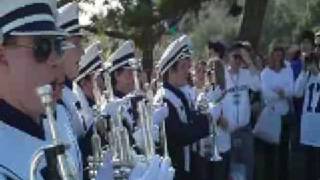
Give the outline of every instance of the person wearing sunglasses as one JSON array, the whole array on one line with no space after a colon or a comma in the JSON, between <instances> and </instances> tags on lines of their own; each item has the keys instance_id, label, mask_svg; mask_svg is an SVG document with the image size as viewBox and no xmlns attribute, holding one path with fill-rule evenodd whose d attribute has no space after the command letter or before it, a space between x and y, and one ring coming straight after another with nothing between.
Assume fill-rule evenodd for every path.
<instances>
[{"instance_id":1,"label":"person wearing sunglasses","mask_svg":"<svg viewBox=\"0 0 320 180\"><path fill-rule=\"evenodd\" d=\"M36 152L53 143L48 137L49 130L43 115L45 111L36 90L40 86L50 84L53 88L53 98L55 102L60 98L61 90L59 75L63 67L64 41L65 33L58 30L55 20L55 16L57 12L56 6L56 2L52 0L2 0L0 3L0 83L1 81L0 91L0 179L29 179L29 175L30 166ZM80 180L82 176L77 173L77 169L80 165L74 157L78 154L73 151L77 149L77 144L73 144L71 137L65 129L68 125L64 123L64 118L68 117L60 115L57 121L57 130L61 136L63 142L70 144L70 149L66 150L68 159ZM38 178L48 179L45 158L40 161L38 172ZM62 109L57 105L57 112Z\"/></svg>"}]
</instances>

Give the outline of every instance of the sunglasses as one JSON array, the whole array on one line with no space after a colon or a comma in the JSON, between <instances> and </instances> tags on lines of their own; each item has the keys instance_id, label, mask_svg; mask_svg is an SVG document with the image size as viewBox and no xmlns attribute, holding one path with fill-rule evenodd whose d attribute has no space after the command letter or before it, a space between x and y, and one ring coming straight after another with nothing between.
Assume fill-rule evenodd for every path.
<instances>
[{"instance_id":1,"label":"sunglasses","mask_svg":"<svg viewBox=\"0 0 320 180\"><path fill-rule=\"evenodd\" d=\"M6 44L6 46L9 46L27 48L32 49L34 57L38 62L45 62L50 56L53 51L55 51L58 56L61 57L62 57L65 51L65 49L69 48L70 45L65 43L64 39L55 37L56 38L40 37L36 37L34 38L33 39L33 45L20 44L14 43L10 44Z\"/></svg>"}]
</instances>

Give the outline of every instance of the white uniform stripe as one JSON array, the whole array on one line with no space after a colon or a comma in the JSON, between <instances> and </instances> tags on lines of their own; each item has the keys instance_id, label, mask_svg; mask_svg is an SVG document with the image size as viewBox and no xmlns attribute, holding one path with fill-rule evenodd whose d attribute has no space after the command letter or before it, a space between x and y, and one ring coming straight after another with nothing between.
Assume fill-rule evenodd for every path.
<instances>
[{"instance_id":1,"label":"white uniform stripe","mask_svg":"<svg viewBox=\"0 0 320 180\"><path fill-rule=\"evenodd\" d=\"M4 34L8 32L26 24L29 23L40 21L49 21L54 23L55 22L54 18L50 15L46 14L37 14L35 15L29 16L22 18L16 20L2 27L2 31Z\"/></svg>"}]
</instances>

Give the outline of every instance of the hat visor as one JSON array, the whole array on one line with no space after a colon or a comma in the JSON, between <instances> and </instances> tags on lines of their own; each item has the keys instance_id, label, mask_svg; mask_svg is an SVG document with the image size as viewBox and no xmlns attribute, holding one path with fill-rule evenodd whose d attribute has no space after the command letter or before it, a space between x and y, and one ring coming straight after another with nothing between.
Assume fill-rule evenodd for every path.
<instances>
[{"instance_id":1,"label":"hat visor","mask_svg":"<svg viewBox=\"0 0 320 180\"><path fill-rule=\"evenodd\" d=\"M15 36L67 36L68 34L66 32L57 30L49 30L47 31L28 31L30 32L26 31L22 32L16 31L11 32L10 35Z\"/></svg>"},{"instance_id":2,"label":"hat visor","mask_svg":"<svg viewBox=\"0 0 320 180\"><path fill-rule=\"evenodd\" d=\"M75 80L75 82L78 82L85 77L90 74L93 73L99 69L98 66L103 64L101 63L103 62L98 62L92 66L86 71L84 73L80 74L79 75Z\"/></svg>"},{"instance_id":3,"label":"hat visor","mask_svg":"<svg viewBox=\"0 0 320 180\"><path fill-rule=\"evenodd\" d=\"M132 59L134 59L135 58L131 58L131 59L129 59L125 61L114 66L111 66L109 69L109 71L110 73L120 68L128 69L133 70L137 69L135 67L131 65L129 61Z\"/></svg>"},{"instance_id":4,"label":"hat visor","mask_svg":"<svg viewBox=\"0 0 320 180\"><path fill-rule=\"evenodd\" d=\"M84 37L85 35L85 34L81 32L79 33L67 33L67 36L70 37L79 36L80 37Z\"/></svg>"}]
</instances>

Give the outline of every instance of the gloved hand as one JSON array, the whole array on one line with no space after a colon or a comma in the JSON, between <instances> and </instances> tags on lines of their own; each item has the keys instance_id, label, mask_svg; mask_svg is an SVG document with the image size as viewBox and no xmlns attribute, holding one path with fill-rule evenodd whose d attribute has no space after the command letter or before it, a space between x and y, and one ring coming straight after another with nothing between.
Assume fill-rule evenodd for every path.
<instances>
[{"instance_id":1,"label":"gloved hand","mask_svg":"<svg viewBox=\"0 0 320 180\"><path fill-rule=\"evenodd\" d=\"M222 98L224 95L223 91L219 88L221 87L216 87L214 90L210 89L207 93L206 91L205 97L208 101L213 103L214 102L218 102L220 98Z\"/></svg>"},{"instance_id":2,"label":"gloved hand","mask_svg":"<svg viewBox=\"0 0 320 180\"><path fill-rule=\"evenodd\" d=\"M156 108L153 112L153 116L152 116L154 124L160 126L162 122L163 121L168 117L169 113L168 107L165 105L167 104L160 106Z\"/></svg>"},{"instance_id":3,"label":"gloved hand","mask_svg":"<svg viewBox=\"0 0 320 180\"><path fill-rule=\"evenodd\" d=\"M109 180L113 180L113 173L112 158L112 154L111 152L106 154L103 162L103 166L102 167L98 169L98 171L97 175L96 180L103 180L107 179Z\"/></svg>"},{"instance_id":4,"label":"gloved hand","mask_svg":"<svg viewBox=\"0 0 320 180\"><path fill-rule=\"evenodd\" d=\"M171 165L171 160L167 158L164 158L162 161L160 168L160 174L159 172L158 180L173 180L175 172L175 170Z\"/></svg>"},{"instance_id":5,"label":"gloved hand","mask_svg":"<svg viewBox=\"0 0 320 180\"><path fill-rule=\"evenodd\" d=\"M146 164L138 163L136 167L133 170L128 180L172 180L174 175L174 170L171 166L171 164L170 159L163 159L162 161L159 155L154 155L148 163L147 167Z\"/></svg>"},{"instance_id":6,"label":"gloved hand","mask_svg":"<svg viewBox=\"0 0 320 180\"><path fill-rule=\"evenodd\" d=\"M144 138L143 133L141 128L140 128L133 133L133 137L135 140L137 146L142 149L144 148ZM153 140L156 142L158 142L160 138L159 131L159 130L158 126L153 126L152 131Z\"/></svg>"}]
</instances>

